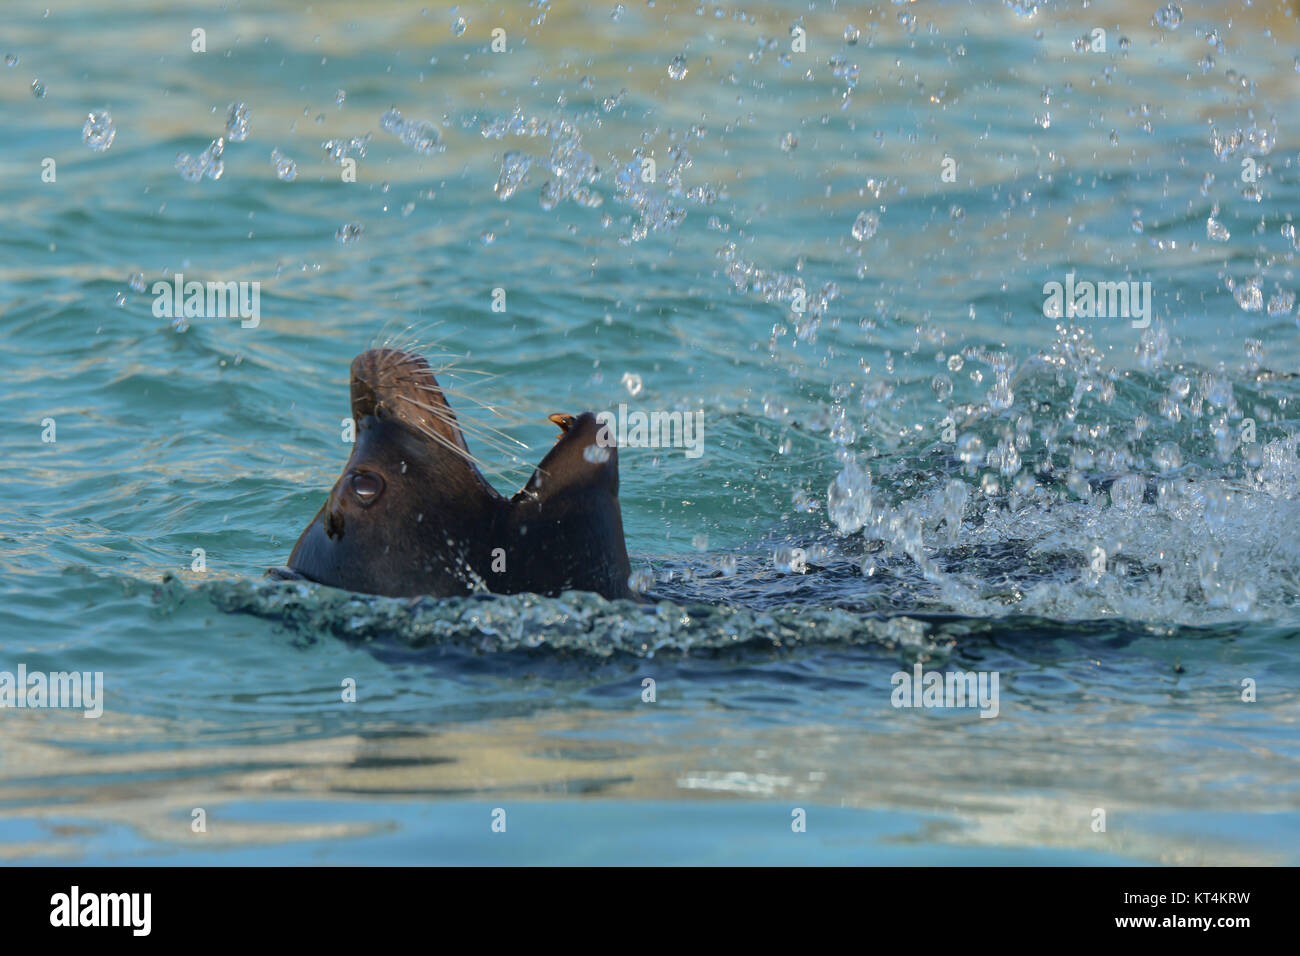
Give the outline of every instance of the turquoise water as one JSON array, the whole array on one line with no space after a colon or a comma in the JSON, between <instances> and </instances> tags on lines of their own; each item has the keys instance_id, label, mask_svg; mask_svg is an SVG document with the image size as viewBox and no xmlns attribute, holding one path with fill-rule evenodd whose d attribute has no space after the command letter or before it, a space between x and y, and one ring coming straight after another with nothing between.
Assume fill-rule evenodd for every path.
<instances>
[{"instance_id":1,"label":"turquoise water","mask_svg":"<svg viewBox=\"0 0 1300 956\"><path fill-rule=\"evenodd\" d=\"M0 672L102 671L105 713L0 708L0 858L16 863L1297 863L1300 859L1300 587L1300 347L1295 288L1300 23L1284 4L957 4L569 5L245 4L191 10L132 2L6 5L0 41L0 149L3 477L14 492L0 508ZM347 457L348 362L386 340L439 356L455 409L529 446L516 455L470 440L500 491L515 490L555 438L549 413L618 408L704 412L704 450L623 448L620 501L643 602L607 602L590 595L395 601L264 579L312 518ZM892 674L922 668L999 674L999 713L893 707ZM260 283L260 320L158 317L152 284L179 273L194 281ZM1149 318L1045 315L1045 283L1149 281ZM220 175L203 175L200 156L221 136ZM1078 39L1101 27L1108 49L1091 53ZM355 159L355 183L324 143Z\"/></svg>"}]
</instances>

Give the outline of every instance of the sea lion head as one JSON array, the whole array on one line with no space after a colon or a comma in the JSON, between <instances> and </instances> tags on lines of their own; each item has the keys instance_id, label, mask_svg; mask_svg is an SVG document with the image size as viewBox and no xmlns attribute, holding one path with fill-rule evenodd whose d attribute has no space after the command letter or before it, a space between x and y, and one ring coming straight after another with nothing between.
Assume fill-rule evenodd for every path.
<instances>
[{"instance_id":1,"label":"sea lion head","mask_svg":"<svg viewBox=\"0 0 1300 956\"><path fill-rule=\"evenodd\" d=\"M524 488L507 502L484 478L468 448L463 430L425 358L397 349L373 349L358 356L351 365L351 401L357 436L348 462L326 502L295 545L285 571L273 572L355 591L394 596L450 596L484 589L501 593L527 591L553 595L567 589L592 590L609 597L628 596L628 565L618 503L617 457L593 415L551 416L564 431Z\"/></svg>"}]
</instances>

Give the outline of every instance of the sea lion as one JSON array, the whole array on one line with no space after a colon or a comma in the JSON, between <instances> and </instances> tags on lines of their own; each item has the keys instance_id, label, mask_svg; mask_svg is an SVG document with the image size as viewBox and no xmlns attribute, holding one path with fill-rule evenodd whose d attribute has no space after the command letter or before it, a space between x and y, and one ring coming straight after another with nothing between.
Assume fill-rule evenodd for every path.
<instances>
[{"instance_id":1,"label":"sea lion","mask_svg":"<svg viewBox=\"0 0 1300 956\"><path fill-rule=\"evenodd\" d=\"M351 364L351 406L358 433L350 458L325 503L294 546L286 568L271 569L272 576L304 579L349 590L388 596L455 596L477 591L555 595L566 590L590 590L610 599L630 597L630 571L619 509L617 447L593 414L548 416L562 431L523 489L507 501L482 476L466 444L463 431L426 359L412 352L383 348L363 352Z\"/></svg>"}]
</instances>

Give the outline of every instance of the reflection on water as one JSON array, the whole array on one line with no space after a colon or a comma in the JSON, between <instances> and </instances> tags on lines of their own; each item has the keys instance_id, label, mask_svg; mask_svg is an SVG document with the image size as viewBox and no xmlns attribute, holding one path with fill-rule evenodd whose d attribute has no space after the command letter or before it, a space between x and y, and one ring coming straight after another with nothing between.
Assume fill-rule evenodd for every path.
<instances>
[{"instance_id":1,"label":"reflection on water","mask_svg":"<svg viewBox=\"0 0 1300 956\"><path fill-rule=\"evenodd\" d=\"M330 843L339 859L363 859L372 843L421 813L458 820L466 816L486 832L493 808L525 811L537 802L600 798L627 804L708 798L722 803L701 822L718 844L773 841L788 833L790 807L810 807L813 834L832 808L898 808L904 832L881 837L867 814L848 827L860 840L848 862L932 860L931 847L1054 848L1062 861L1088 862L1090 854L1138 862L1221 864L1296 863L1293 853L1231 823L1231 814L1276 813L1280 829L1294 833L1298 822L1290 803L1267 796L1294 783L1296 755L1272 761L1268 776L1254 776L1252 799L1226 802L1209 824L1197 813L1199 788L1213 789L1244 765L1229 746L1206 739L1199 753L1172 762L1151 754L1184 748L1180 736L1154 729L1121 749L1111 744L1115 714L1017 724L1010 733L930 718L869 732L831 723L772 726L759 732L723 710L691 716L694 727L709 726L704 738L681 720L577 709L513 719L446 725L431 733L381 723L365 736L112 752L113 741L90 739L74 747L17 740L6 744L14 764L0 779L6 808L0 812L6 859L79 858L73 844L89 844L100 861L163 859L184 852L206 854L296 844ZM543 835L541 861L577 862L603 837L578 825L575 831ZM1107 806L1108 832L1092 832L1092 798ZM1061 785L1061 772L1090 779L1087 795ZM315 807L313 814L283 818L279 805ZM639 851L658 854L656 836L643 832ZM765 814L733 807L737 799L761 801ZM203 808L207 832L192 832L193 812ZM129 840L99 839L125 826ZM983 759L969 759L976 731ZM1161 807L1162 826L1152 827L1152 806ZM137 727L136 732L166 736L167 729ZM1171 765L1182 766L1176 780L1166 773ZM1133 720L1150 720L1153 707Z\"/></svg>"}]
</instances>

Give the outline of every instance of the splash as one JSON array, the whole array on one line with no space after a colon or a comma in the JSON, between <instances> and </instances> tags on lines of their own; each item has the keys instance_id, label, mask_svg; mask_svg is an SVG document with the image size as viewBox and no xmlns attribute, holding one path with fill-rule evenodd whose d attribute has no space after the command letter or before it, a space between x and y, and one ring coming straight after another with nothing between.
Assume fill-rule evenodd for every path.
<instances>
[{"instance_id":1,"label":"splash","mask_svg":"<svg viewBox=\"0 0 1300 956\"><path fill-rule=\"evenodd\" d=\"M1107 364L1085 329L1062 325L1055 346L1018 366L1004 353L970 347L963 356L993 370L993 384L981 401L952 406L948 422L963 426L952 445L942 441L876 458L869 469L841 444L841 469L827 488L826 509L846 560L852 560L851 541L861 539L872 574L889 565L930 584L917 597L928 606L971 615L1030 614L1059 619L1122 617L1134 621L1203 624L1241 619L1294 621L1300 593L1300 540L1292 533L1300 519L1300 439L1283 414L1300 393L1296 376L1268 371L1261 363L1261 343L1250 340L1240 369L1169 367L1163 361L1167 341L1157 329L1139 350L1150 372L1123 372ZM1140 412L1144 406L1159 409L1155 417Z\"/></svg>"},{"instance_id":2,"label":"splash","mask_svg":"<svg viewBox=\"0 0 1300 956\"><path fill-rule=\"evenodd\" d=\"M837 610L780 609L764 612L738 607L609 601L590 593L570 592L556 599L536 595L478 596L448 599L399 599L357 595L309 584L265 580L216 583L203 588L221 610L275 618L305 636L326 633L357 642L392 641L408 647L455 646L481 653L544 652L597 659L623 657L648 659L663 655L712 657L737 651L791 650L803 646L864 646L914 659L944 652L944 647L928 639L926 623L905 617L878 618ZM163 583L158 602L174 604L184 587L174 579Z\"/></svg>"}]
</instances>

